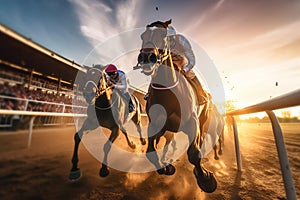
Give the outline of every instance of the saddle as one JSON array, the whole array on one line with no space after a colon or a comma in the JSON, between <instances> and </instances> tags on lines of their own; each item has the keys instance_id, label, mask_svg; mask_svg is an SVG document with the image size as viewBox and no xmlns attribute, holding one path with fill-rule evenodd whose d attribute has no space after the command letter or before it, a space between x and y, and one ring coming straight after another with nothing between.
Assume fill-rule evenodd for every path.
<instances>
[{"instance_id":1,"label":"saddle","mask_svg":"<svg viewBox=\"0 0 300 200\"><path fill-rule=\"evenodd\" d=\"M204 104L208 101L207 96L207 92L204 91L200 82L196 76L193 79L189 78L186 77L187 80L190 84L197 97L197 102L199 106Z\"/></svg>"}]
</instances>

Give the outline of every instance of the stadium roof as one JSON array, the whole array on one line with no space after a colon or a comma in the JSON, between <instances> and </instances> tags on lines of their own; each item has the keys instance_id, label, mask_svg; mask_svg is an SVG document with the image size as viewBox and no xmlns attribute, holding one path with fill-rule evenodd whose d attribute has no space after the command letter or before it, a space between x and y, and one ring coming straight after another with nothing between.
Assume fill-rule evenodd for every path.
<instances>
[{"instance_id":1,"label":"stadium roof","mask_svg":"<svg viewBox=\"0 0 300 200\"><path fill-rule=\"evenodd\" d=\"M23 36L16 32L1 24L0 25L0 60L11 63L15 65L42 73L45 76L50 76L64 80L69 82L74 83L78 71L85 71L85 69L73 61L69 60L42 46L34 42L30 39Z\"/></svg>"}]
</instances>

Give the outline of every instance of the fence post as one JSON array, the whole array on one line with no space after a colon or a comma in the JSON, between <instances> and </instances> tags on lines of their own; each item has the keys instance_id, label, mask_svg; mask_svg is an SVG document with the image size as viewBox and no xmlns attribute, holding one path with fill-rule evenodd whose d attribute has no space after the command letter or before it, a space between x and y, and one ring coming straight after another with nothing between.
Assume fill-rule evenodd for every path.
<instances>
[{"instance_id":1,"label":"fence post","mask_svg":"<svg viewBox=\"0 0 300 200\"><path fill-rule=\"evenodd\" d=\"M273 111L266 111L271 121L274 136L278 155L284 183L286 194L288 200L295 200L297 199L294 185L293 183L292 174L291 174L289 162L286 150L284 139L283 137L281 128L277 118Z\"/></svg>"},{"instance_id":2,"label":"fence post","mask_svg":"<svg viewBox=\"0 0 300 200\"><path fill-rule=\"evenodd\" d=\"M233 130L234 136L235 145L236 155L236 159L237 163L238 171L241 171L242 169L242 164L240 150L239 145L238 132L236 122L234 117L232 116L231 115L232 121Z\"/></svg>"},{"instance_id":3,"label":"fence post","mask_svg":"<svg viewBox=\"0 0 300 200\"><path fill-rule=\"evenodd\" d=\"M27 148L29 148L31 144L32 133L33 125L34 121L36 116L32 116L30 120L29 127L28 140L27 144Z\"/></svg>"}]
</instances>

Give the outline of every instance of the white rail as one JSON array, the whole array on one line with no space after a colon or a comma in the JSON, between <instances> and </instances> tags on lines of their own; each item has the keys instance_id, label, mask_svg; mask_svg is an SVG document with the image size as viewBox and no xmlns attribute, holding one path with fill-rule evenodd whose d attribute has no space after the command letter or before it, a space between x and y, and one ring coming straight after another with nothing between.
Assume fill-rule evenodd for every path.
<instances>
[{"instance_id":1,"label":"white rail","mask_svg":"<svg viewBox=\"0 0 300 200\"><path fill-rule=\"evenodd\" d=\"M233 111L226 114L227 116L231 116L233 124L233 128L235 141L236 155L238 170L241 170L242 168L241 158L239 144L237 127L236 122L233 116L236 115L249 114L259 112L266 112L271 120L273 132L274 136L281 169L284 182L285 189L286 195L288 200L296 200L297 198L289 163L284 140L279 122L276 116L273 111L274 110L291 107L298 106L300 105L300 89L289 93L260 103L255 105L250 106L245 108Z\"/></svg>"},{"instance_id":2,"label":"white rail","mask_svg":"<svg viewBox=\"0 0 300 200\"><path fill-rule=\"evenodd\" d=\"M10 110L8 110L0 109L0 115L22 115L31 116L29 124L29 128L28 137L27 147L29 148L31 144L32 132L35 117L40 116L48 116L65 117L73 117L78 118L83 117L87 117L87 115L85 114L64 113L45 112L31 111ZM143 117L147 117L147 115L142 113L141 116ZM77 126L77 122L75 122L76 127Z\"/></svg>"},{"instance_id":3,"label":"white rail","mask_svg":"<svg viewBox=\"0 0 300 200\"><path fill-rule=\"evenodd\" d=\"M50 116L67 117L77 117L77 118L81 117L85 117L88 115L84 114L64 113L45 112L43 112L28 111L10 110L6 110L0 109L0 115L24 115L31 116L29 124L29 128L28 137L27 147L30 147L31 143L32 134L33 124L36 116Z\"/></svg>"},{"instance_id":4,"label":"white rail","mask_svg":"<svg viewBox=\"0 0 300 200\"><path fill-rule=\"evenodd\" d=\"M36 111L38 111L45 106L50 111L45 111L47 112L62 113L72 113L72 111L75 107L78 111L75 113L85 113L87 107L85 106L80 106L68 104L52 102L34 100L21 98L13 97L2 95L0 95L0 99L8 100L18 102L19 105L21 105L20 108L24 111L28 110L29 105L32 105L31 110L32 108L34 112L36 108L37 109L40 109ZM13 128L13 121L14 120L9 117L3 116L0 115L0 120L2 120L0 125L0 127L8 127ZM57 125L56 118L51 115L52 116L47 116L43 121L43 125L48 126L53 125ZM38 108L34 107L39 104ZM4 109L1 107L0 105L0 109ZM21 110L19 109L14 109L17 110Z\"/></svg>"}]
</instances>

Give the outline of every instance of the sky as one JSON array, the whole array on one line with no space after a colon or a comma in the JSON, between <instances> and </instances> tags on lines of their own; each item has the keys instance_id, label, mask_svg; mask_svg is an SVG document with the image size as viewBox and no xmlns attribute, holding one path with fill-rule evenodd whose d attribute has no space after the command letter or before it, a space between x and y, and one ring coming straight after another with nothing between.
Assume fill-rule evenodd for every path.
<instances>
[{"instance_id":1,"label":"sky","mask_svg":"<svg viewBox=\"0 0 300 200\"><path fill-rule=\"evenodd\" d=\"M0 0L1 4L0 11L0 22L34 41L79 64L84 64L86 58L95 47L108 41L122 33L145 27L149 23L159 20L164 21L172 18L172 23L178 33L185 35L203 48L214 64L221 78L227 99L233 99L238 107L244 107L299 89L300 81L300 1L296 0L283 1L279 0L255 0L249 1L243 0L136 0L40 0ZM293 110L295 115L300 115L300 110ZM136 41L141 42L140 37Z\"/></svg>"}]
</instances>

